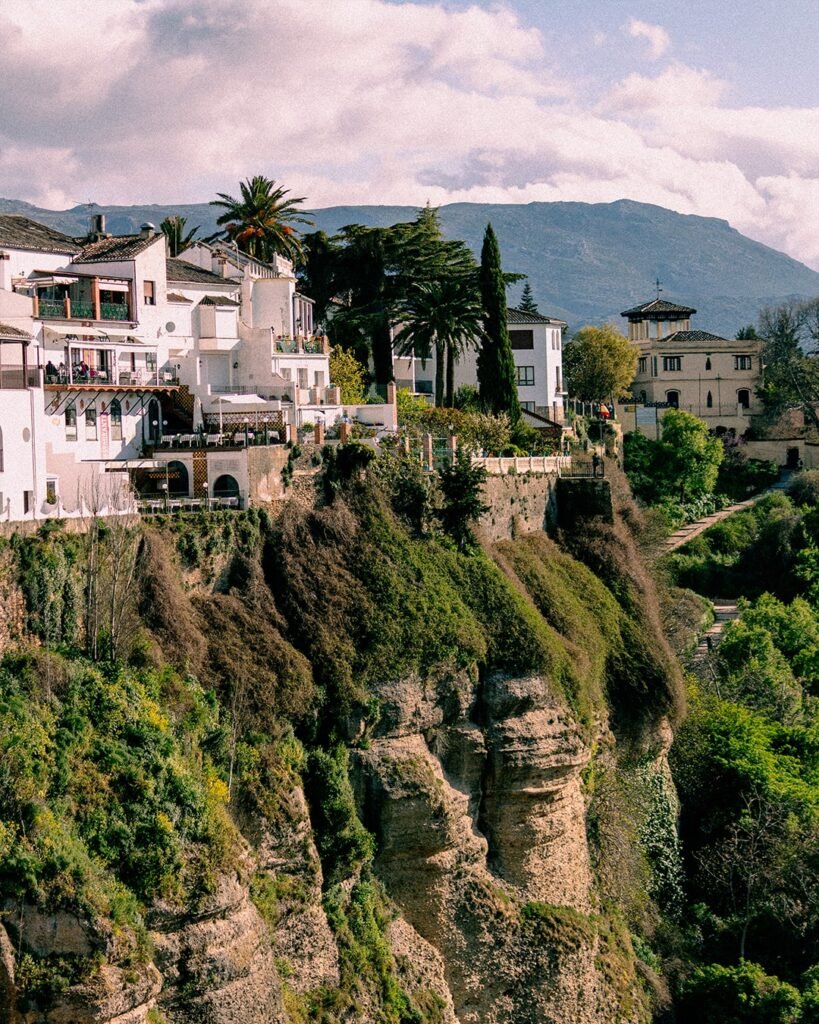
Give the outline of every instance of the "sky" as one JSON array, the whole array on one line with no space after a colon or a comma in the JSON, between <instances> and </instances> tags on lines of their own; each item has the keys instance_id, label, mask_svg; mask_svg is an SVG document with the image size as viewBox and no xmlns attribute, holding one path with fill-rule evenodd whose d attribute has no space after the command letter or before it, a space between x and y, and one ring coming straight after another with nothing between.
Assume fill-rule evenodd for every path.
<instances>
[{"instance_id":1,"label":"sky","mask_svg":"<svg viewBox=\"0 0 819 1024\"><path fill-rule=\"evenodd\" d=\"M447 0L27 0L0 4L0 195L59 210L90 201L103 204L207 202L218 192L237 193L239 180L257 173L272 177L315 208L333 205L559 201L609 202L625 197L686 213L725 218L741 232L819 268L819 0Z\"/></svg>"}]
</instances>

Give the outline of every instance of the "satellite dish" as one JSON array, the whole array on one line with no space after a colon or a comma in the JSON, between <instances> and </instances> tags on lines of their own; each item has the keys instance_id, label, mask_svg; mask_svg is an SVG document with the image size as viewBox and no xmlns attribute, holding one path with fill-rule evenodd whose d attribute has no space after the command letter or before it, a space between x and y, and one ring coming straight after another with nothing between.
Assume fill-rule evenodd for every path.
<instances>
[{"instance_id":1,"label":"satellite dish","mask_svg":"<svg viewBox=\"0 0 819 1024\"><path fill-rule=\"evenodd\" d=\"M172 321L166 322L165 328L168 333L172 333L175 331L176 327L175 323Z\"/></svg>"}]
</instances>

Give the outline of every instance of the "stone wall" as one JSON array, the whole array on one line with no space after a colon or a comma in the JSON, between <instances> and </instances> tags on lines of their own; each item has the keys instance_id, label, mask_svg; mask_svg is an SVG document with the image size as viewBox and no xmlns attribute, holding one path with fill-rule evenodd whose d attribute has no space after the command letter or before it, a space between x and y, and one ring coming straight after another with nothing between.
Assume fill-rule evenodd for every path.
<instances>
[{"instance_id":1,"label":"stone wall","mask_svg":"<svg viewBox=\"0 0 819 1024\"><path fill-rule=\"evenodd\" d=\"M492 542L513 537L525 533L543 530L556 518L556 496L557 474L531 474L527 473L488 477L483 487L483 501L490 509L479 522L478 531L483 541Z\"/></svg>"}]
</instances>

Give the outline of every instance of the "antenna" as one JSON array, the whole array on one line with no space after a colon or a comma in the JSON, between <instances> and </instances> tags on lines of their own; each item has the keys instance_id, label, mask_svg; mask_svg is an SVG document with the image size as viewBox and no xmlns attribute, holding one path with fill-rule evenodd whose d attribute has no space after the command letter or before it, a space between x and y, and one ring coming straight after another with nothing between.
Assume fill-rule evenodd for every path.
<instances>
[{"instance_id":1,"label":"antenna","mask_svg":"<svg viewBox=\"0 0 819 1024\"><path fill-rule=\"evenodd\" d=\"M659 300L660 295L663 290L661 284L659 277L657 277L655 281L656 289L656 298Z\"/></svg>"}]
</instances>

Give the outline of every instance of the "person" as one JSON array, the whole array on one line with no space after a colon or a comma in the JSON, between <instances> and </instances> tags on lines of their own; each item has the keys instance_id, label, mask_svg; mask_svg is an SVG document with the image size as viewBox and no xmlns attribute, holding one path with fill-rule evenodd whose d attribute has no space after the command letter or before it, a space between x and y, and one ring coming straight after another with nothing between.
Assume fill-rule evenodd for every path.
<instances>
[{"instance_id":1,"label":"person","mask_svg":"<svg viewBox=\"0 0 819 1024\"><path fill-rule=\"evenodd\" d=\"M601 465L601 461L600 457L596 451L592 454L592 463L593 477L597 477L598 473L598 469Z\"/></svg>"},{"instance_id":2,"label":"person","mask_svg":"<svg viewBox=\"0 0 819 1024\"><path fill-rule=\"evenodd\" d=\"M58 368L58 383L65 383L67 379L65 362L61 361Z\"/></svg>"},{"instance_id":3,"label":"person","mask_svg":"<svg viewBox=\"0 0 819 1024\"><path fill-rule=\"evenodd\" d=\"M57 377L57 369L52 360L49 359L46 365L46 372L47 380L51 382L55 381Z\"/></svg>"}]
</instances>

